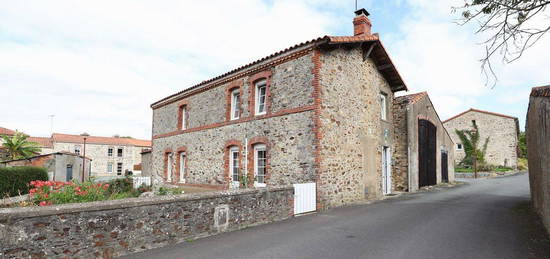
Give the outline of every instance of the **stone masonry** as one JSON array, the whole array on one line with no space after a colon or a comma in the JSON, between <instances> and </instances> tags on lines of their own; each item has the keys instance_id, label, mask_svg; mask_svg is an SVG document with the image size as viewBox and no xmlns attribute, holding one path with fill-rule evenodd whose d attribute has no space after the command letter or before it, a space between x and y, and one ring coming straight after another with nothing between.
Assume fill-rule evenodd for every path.
<instances>
[{"instance_id":1,"label":"stone masonry","mask_svg":"<svg viewBox=\"0 0 550 259\"><path fill-rule=\"evenodd\" d=\"M485 159L488 164L516 168L518 164L519 140L519 123L516 117L495 113L475 109L470 109L443 122L450 134L452 139L455 144L461 144L460 140L456 134L455 129L462 130L471 130L474 119L480 131L480 146L484 144L486 137L490 138L486 152ZM458 163L464 158L465 154L463 149L458 149L455 145L455 162Z\"/></svg>"},{"instance_id":2,"label":"stone masonry","mask_svg":"<svg viewBox=\"0 0 550 259\"><path fill-rule=\"evenodd\" d=\"M550 233L550 140L550 85L543 87L536 87L532 89L527 116L526 125L528 152L529 173L531 194L533 206L542 219L549 233Z\"/></svg>"},{"instance_id":3,"label":"stone masonry","mask_svg":"<svg viewBox=\"0 0 550 259\"><path fill-rule=\"evenodd\" d=\"M293 215L293 187L283 187L258 190L239 190L227 192L217 192L146 198L134 198L119 200L39 207L0 209L0 258L110 258L160 247L265 223L287 219Z\"/></svg>"},{"instance_id":4,"label":"stone masonry","mask_svg":"<svg viewBox=\"0 0 550 259\"><path fill-rule=\"evenodd\" d=\"M349 37L323 37L302 43L167 97L152 104L153 116L152 174L156 181L172 185L184 185L210 187L220 189L235 188L229 173L229 148L238 148L239 174L250 179L248 187L253 187L255 165L254 144L265 144L267 157L265 182L268 187L316 181L318 208L337 206L382 196L382 148L386 147L393 151L394 140L391 106L394 92L407 89L376 35L370 34L370 24L365 10L358 10L354 25L368 27L356 29L356 35ZM255 82L266 80L266 114L261 115L255 114ZM230 92L240 92L240 117L234 120L230 118L231 99ZM381 118L381 95L386 96L386 120Z\"/></svg>"}]
</instances>

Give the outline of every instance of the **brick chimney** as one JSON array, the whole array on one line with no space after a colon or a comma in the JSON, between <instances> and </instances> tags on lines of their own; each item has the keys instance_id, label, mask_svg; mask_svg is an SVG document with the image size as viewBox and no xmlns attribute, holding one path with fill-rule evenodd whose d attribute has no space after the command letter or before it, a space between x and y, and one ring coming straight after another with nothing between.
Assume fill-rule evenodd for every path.
<instances>
[{"instance_id":1,"label":"brick chimney","mask_svg":"<svg viewBox=\"0 0 550 259\"><path fill-rule=\"evenodd\" d=\"M356 11L355 12L356 15L353 21L354 27L354 36L366 36L371 35L371 29L372 25L369 18L368 17L370 14L363 8Z\"/></svg>"}]
</instances>

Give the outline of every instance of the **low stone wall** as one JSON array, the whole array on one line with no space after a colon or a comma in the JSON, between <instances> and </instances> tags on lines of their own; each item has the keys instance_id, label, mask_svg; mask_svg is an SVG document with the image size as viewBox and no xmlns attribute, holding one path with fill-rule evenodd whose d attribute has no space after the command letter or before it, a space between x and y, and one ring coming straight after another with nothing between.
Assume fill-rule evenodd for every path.
<instances>
[{"instance_id":1,"label":"low stone wall","mask_svg":"<svg viewBox=\"0 0 550 259\"><path fill-rule=\"evenodd\" d=\"M478 178L491 178L503 176L509 176L517 174L523 172L515 171L511 171L507 172L478 172L477 175ZM474 178L475 174L473 173L456 173L455 171L455 178Z\"/></svg>"},{"instance_id":2,"label":"low stone wall","mask_svg":"<svg viewBox=\"0 0 550 259\"><path fill-rule=\"evenodd\" d=\"M286 219L293 215L293 187L278 187L273 188L242 190L145 198L134 198L110 201L59 205L55 206L0 209L0 258L109 258L164 246L255 225Z\"/></svg>"}]
</instances>

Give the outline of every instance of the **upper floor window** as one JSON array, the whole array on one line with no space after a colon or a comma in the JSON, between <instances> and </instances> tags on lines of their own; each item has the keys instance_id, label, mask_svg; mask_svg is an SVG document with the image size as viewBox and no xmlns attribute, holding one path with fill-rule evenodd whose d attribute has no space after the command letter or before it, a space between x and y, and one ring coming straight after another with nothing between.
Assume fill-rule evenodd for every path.
<instances>
[{"instance_id":1,"label":"upper floor window","mask_svg":"<svg viewBox=\"0 0 550 259\"><path fill-rule=\"evenodd\" d=\"M380 97L381 113L381 119L383 120L387 120L388 109L387 106L387 94L383 93L381 93L379 99Z\"/></svg>"},{"instance_id":2,"label":"upper floor window","mask_svg":"<svg viewBox=\"0 0 550 259\"><path fill-rule=\"evenodd\" d=\"M257 115L261 115L266 114L266 101L267 87L266 80L260 80L262 81L258 81L255 85L255 114Z\"/></svg>"},{"instance_id":3,"label":"upper floor window","mask_svg":"<svg viewBox=\"0 0 550 259\"><path fill-rule=\"evenodd\" d=\"M122 157L123 155L123 148L118 148L117 151L117 155L118 157Z\"/></svg>"},{"instance_id":4,"label":"upper floor window","mask_svg":"<svg viewBox=\"0 0 550 259\"><path fill-rule=\"evenodd\" d=\"M267 154L266 145L264 144L258 144L254 145L254 167L255 185L259 187L261 187L265 186L265 182L267 163Z\"/></svg>"},{"instance_id":5,"label":"upper floor window","mask_svg":"<svg viewBox=\"0 0 550 259\"><path fill-rule=\"evenodd\" d=\"M108 156L111 157L113 156L114 149L111 147L109 147L108 150Z\"/></svg>"},{"instance_id":6,"label":"upper floor window","mask_svg":"<svg viewBox=\"0 0 550 259\"><path fill-rule=\"evenodd\" d=\"M187 106L185 105L183 105L179 107L179 120L178 122L179 130L183 130L187 129Z\"/></svg>"},{"instance_id":7,"label":"upper floor window","mask_svg":"<svg viewBox=\"0 0 550 259\"><path fill-rule=\"evenodd\" d=\"M457 144L456 149L458 150L462 150L463 148L462 144L458 143Z\"/></svg>"},{"instance_id":8,"label":"upper floor window","mask_svg":"<svg viewBox=\"0 0 550 259\"><path fill-rule=\"evenodd\" d=\"M81 147L77 145L77 146L74 147L74 153L78 155L80 155L81 149Z\"/></svg>"},{"instance_id":9,"label":"upper floor window","mask_svg":"<svg viewBox=\"0 0 550 259\"><path fill-rule=\"evenodd\" d=\"M231 91L231 109L230 113L231 120L239 119L240 115L240 98L241 100L240 94L240 90L241 89L237 88Z\"/></svg>"}]
</instances>

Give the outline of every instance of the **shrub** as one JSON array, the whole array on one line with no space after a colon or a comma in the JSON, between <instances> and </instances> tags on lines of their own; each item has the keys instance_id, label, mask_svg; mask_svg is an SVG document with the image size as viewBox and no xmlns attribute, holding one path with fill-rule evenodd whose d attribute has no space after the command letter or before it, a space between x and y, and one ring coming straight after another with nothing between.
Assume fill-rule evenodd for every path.
<instances>
[{"instance_id":1,"label":"shrub","mask_svg":"<svg viewBox=\"0 0 550 259\"><path fill-rule=\"evenodd\" d=\"M173 195L177 195L185 193L183 192L185 191L181 188L172 188L160 187L157 193L157 195L169 195L167 194Z\"/></svg>"},{"instance_id":2,"label":"shrub","mask_svg":"<svg viewBox=\"0 0 550 259\"><path fill-rule=\"evenodd\" d=\"M36 181L33 181L29 184L33 187L29 192L34 202L39 205L43 206L55 204L74 203L97 201L106 200L110 197L106 195L109 184L95 183L88 181L81 184L77 184L73 182Z\"/></svg>"},{"instance_id":3,"label":"shrub","mask_svg":"<svg viewBox=\"0 0 550 259\"><path fill-rule=\"evenodd\" d=\"M108 190L107 191L109 195L119 193L133 192L133 181L130 177L126 177L124 178L114 179L108 182L109 186Z\"/></svg>"},{"instance_id":4,"label":"shrub","mask_svg":"<svg viewBox=\"0 0 550 259\"><path fill-rule=\"evenodd\" d=\"M45 168L37 167L7 167L5 168L0 168L0 196L2 197L7 195L11 197L12 196L16 196L21 194L25 194L29 193L29 182L37 180L47 181L49 177Z\"/></svg>"}]
</instances>

